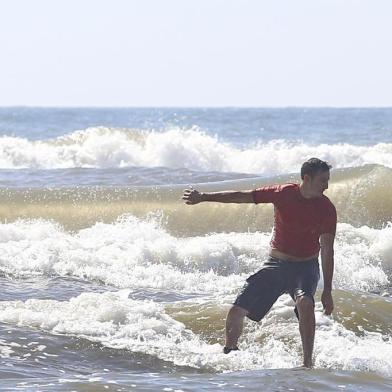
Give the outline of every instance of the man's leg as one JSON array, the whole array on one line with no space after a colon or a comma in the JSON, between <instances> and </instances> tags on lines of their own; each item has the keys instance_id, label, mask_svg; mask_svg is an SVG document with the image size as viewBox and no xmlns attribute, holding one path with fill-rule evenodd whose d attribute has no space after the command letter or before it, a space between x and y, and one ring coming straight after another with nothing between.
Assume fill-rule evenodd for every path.
<instances>
[{"instance_id":1,"label":"man's leg","mask_svg":"<svg viewBox=\"0 0 392 392\"><path fill-rule=\"evenodd\" d=\"M237 347L238 340L242 332L243 326L243 322L244 318L248 313L248 311L238 306L233 305L229 311L227 316L226 323L226 340L225 347L233 349Z\"/></svg>"},{"instance_id":2,"label":"man's leg","mask_svg":"<svg viewBox=\"0 0 392 392\"><path fill-rule=\"evenodd\" d=\"M272 258L269 258L263 265L259 271L249 277L228 313L226 321L226 343L224 351L226 354L232 349L236 348L238 340L242 332L243 326L243 320L246 315L252 320L258 322L266 315L279 296L283 294L286 290L286 278L284 269L280 260Z\"/></svg>"},{"instance_id":3,"label":"man's leg","mask_svg":"<svg viewBox=\"0 0 392 392\"><path fill-rule=\"evenodd\" d=\"M303 349L303 365L306 367L312 367L312 356L314 344L315 330L315 321L314 304L313 299L306 295L297 297L296 301L296 305L298 310L299 320L299 329L300 331Z\"/></svg>"}]
</instances>

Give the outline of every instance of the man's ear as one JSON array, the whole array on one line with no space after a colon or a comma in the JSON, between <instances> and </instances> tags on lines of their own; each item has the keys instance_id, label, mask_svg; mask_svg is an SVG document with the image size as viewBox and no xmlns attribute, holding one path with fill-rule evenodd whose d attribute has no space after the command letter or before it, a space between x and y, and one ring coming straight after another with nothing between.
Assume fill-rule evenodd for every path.
<instances>
[{"instance_id":1,"label":"man's ear","mask_svg":"<svg viewBox=\"0 0 392 392\"><path fill-rule=\"evenodd\" d=\"M311 180L312 179L310 175L309 174L305 174L303 180L304 183L309 183Z\"/></svg>"}]
</instances>

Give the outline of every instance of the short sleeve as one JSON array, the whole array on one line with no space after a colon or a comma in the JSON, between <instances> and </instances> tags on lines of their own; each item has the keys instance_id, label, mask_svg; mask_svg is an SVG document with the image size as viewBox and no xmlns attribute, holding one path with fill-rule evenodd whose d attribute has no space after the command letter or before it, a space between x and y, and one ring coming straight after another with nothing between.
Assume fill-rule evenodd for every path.
<instances>
[{"instance_id":1,"label":"short sleeve","mask_svg":"<svg viewBox=\"0 0 392 392\"><path fill-rule=\"evenodd\" d=\"M278 201L282 189L281 185L269 185L271 186L267 186L255 189L252 193L254 203L256 204L263 203L274 203Z\"/></svg>"},{"instance_id":2,"label":"short sleeve","mask_svg":"<svg viewBox=\"0 0 392 392\"><path fill-rule=\"evenodd\" d=\"M324 217L321 229L321 234L327 233L335 235L336 231L337 221L337 214L335 206L331 203L329 202L328 206L326 209L326 213Z\"/></svg>"}]
</instances>

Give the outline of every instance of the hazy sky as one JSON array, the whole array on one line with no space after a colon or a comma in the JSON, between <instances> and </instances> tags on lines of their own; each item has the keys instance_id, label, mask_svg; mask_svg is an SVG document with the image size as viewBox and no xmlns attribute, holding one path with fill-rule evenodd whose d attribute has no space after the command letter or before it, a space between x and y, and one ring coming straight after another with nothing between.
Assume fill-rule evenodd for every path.
<instances>
[{"instance_id":1,"label":"hazy sky","mask_svg":"<svg viewBox=\"0 0 392 392\"><path fill-rule=\"evenodd\" d=\"M392 0L114 0L0 0L0 105L73 106L392 106Z\"/></svg>"}]
</instances>

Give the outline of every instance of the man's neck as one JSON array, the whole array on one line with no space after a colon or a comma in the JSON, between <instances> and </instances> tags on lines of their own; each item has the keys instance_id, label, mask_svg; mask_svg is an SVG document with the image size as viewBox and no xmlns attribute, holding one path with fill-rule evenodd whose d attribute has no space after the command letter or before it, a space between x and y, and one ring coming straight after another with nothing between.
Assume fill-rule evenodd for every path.
<instances>
[{"instance_id":1,"label":"man's neck","mask_svg":"<svg viewBox=\"0 0 392 392\"><path fill-rule=\"evenodd\" d=\"M299 184L299 189L302 196L306 199L310 199L315 197L307 188L303 182L301 182L300 186Z\"/></svg>"}]
</instances>

